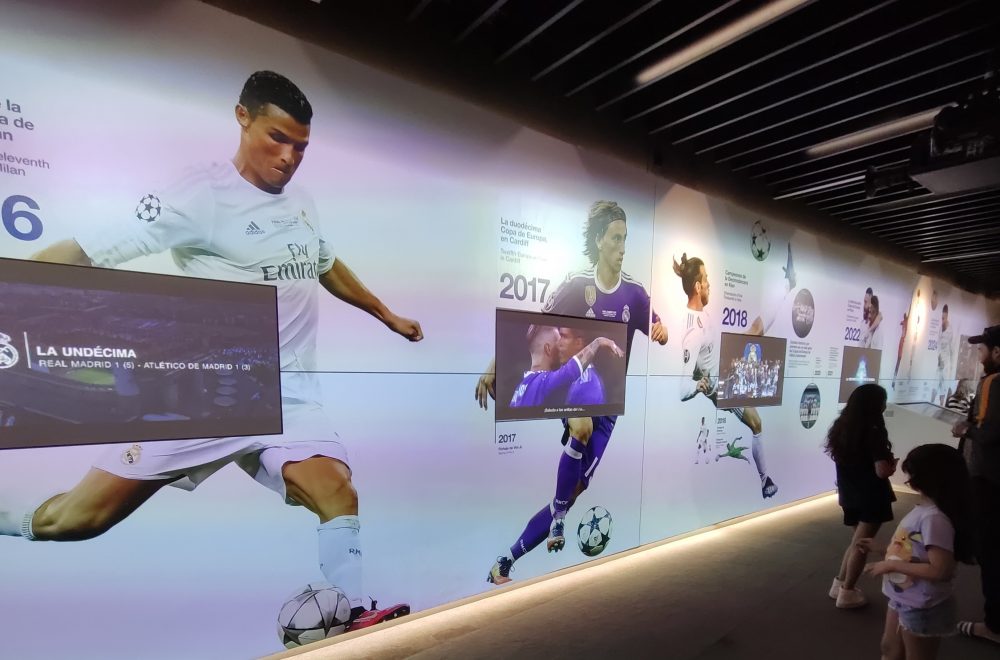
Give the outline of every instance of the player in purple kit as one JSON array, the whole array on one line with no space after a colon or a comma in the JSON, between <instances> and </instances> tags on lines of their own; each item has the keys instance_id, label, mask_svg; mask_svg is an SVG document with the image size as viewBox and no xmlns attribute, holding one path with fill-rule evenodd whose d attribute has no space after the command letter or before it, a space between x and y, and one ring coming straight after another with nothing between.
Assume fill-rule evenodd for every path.
<instances>
[{"instance_id":1,"label":"player in purple kit","mask_svg":"<svg viewBox=\"0 0 1000 660\"><path fill-rule=\"evenodd\" d=\"M603 337L596 338L589 344L583 347L583 340L574 329L531 325L528 331L528 341L532 359L531 367L515 391L510 403L510 407L521 407L572 404L604 404L602 385L591 363L601 348L609 349L618 357L624 357L624 352L613 341ZM564 340L573 341L572 352L563 347ZM594 382L599 387L599 398L594 400ZM561 357L568 354L572 356L560 367Z\"/></svg>"},{"instance_id":2,"label":"player in purple kit","mask_svg":"<svg viewBox=\"0 0 1000 660\"><path fill-rule=\"evenodd\" d=\"M625 212L616 202L598 201L591 206L585 228L585 253L593 266L589 269L570 274L545 304L543 311L563 315L616 321L628 324L626 361L630 352L634 331L638 330L661 345L667 343L667 331L651 308L649 295L643 286L622 271L622 266L627 229ZM510 581L509 573L516 560L545 541L549 552L561 550L565 544L565 515L579 494L586 489L605 450L616 422L616 416L602 416L565 419L567 441L558 466L554 498L532 517L520 536L504 555L499 556L488 576L488 581L499 585ZM475 396L482 408L487 409L487 396L495 398L495 360L478 381Z\"/></svg>"}]
</instances>

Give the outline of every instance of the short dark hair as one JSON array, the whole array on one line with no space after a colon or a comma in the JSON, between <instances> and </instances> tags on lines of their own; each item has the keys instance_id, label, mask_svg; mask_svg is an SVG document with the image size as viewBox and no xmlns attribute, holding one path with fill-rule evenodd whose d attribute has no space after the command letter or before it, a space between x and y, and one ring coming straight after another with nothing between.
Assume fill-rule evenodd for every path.
<instances>
[{"instance_id":1,"label":"short dark hair","mask_svg":"<svg viewBox=\"0 0 1000 660\"><path fill-rule=\"evenodd\" d=\"M675 259L673 262L673 269L676 275L681 276L683 292L690 298L694 292L694 286L700 279L701 268L705 264L700 258L694 257L689 259L685 253L683 253L679 264Z\"/></svg>"},{"instance_id":2,"label":"short dark hair","mask_svg":"<svg viewBox=\"0 0 1000 660\"><path fill-rule=\"evenodd\" d=\"M627 223L625 211L614 201L598 200L590 208L584 232L585 244L584 252L592 265L596 264L599 256L596 241L604 236L610 223L620 220Z\"/></svg>"},{"instance_id":3,"label":"short dark hair","mask_svg":"<svg viewBox=\"0 0 1000 660\"><path fill-rule=\"evenodd\" d=\"M948 314L949 312L949 308L947 304L945 304L942 309L942 313L944 314Z\"/></svg>"},{"instance_id":4,"label":"short dark hair","mask_svg":"<svg viewBox=\"0 0 1000 660\"><path fill-rule=\"evenodd\" d=\"M871 295L873 294L873 289L870 287L868 287L865 292L866 294Z\"/></svg>"},{"instance_id":5,"label":"short dark hair","mask_svg":"<svg viewBox=\"0 0 1000 660\"><path fill-rule=\"evenodd\" d=\"M285 76L271 71L257 71L250 75L246 81L239 97L239 103L245 107L251 118L256 118L267 104L272 104L286 112L297 122L304 125L309 125L313 114L311 105L301 90Z\"/></svg>"}]
</instances>

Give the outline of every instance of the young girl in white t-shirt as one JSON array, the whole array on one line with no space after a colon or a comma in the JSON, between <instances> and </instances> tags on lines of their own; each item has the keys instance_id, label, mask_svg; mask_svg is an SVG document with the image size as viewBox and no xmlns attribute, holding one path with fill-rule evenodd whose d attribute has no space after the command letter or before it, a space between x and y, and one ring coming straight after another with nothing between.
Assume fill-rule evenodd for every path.
<instances>
[{"instance_id":1,"label":"young girl in white t-shirt","mask_svg":"<svg viewBox=\"0 0 1000 660\"><path fill-rule=\"evenodd\" d=\"M964 460L957 450L945 444L927 444L913 449L902 463L902 469L909 477L908 483L920 496L918 503L901 521L886 552L885 560L866 565L865 573L883 576L883 592L889 600L881 646L883 660L931 660L936 657L942 638L955 634L957 621L952 584L957 562L971 563L973 558L970 483ZM872 550L872 539L861 539L859 548L863 553Z\"/></svg>"}]
</instances>

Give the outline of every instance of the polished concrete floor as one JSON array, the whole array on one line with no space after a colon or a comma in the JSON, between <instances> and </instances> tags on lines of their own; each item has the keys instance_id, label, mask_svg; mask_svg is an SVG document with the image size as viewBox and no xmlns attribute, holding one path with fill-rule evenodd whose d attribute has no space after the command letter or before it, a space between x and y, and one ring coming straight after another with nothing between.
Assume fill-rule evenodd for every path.
<instances>
[{"instance_id":1,"label":"polished concrete floor","mask_svg":"<svg viewBox=\"0 0 1000 660\"><path fill-rule=\"evenodd\" d=\"M877 579L867 579L860 584L872 602L864 610L838 611L826 594L849 536L834 497L827 497L697 536L660 546L517 588L446 611L401 619L368 633L347 635L326 647L297 656L308 660L360 658L398 659L587 658L601 659L658 658L684 660L753 659L833 660L878 658L886 604ZM1000 646L955 637L945 640L939 657L946 660L1000 659ZM976 567L961 567L956 586L961 618L976 617L982 606ZM897 521L913 506L914 496L902 493L896 505ZM891 523L879 536L887 537L895 527Z\"/></svg>"}]
</instances>

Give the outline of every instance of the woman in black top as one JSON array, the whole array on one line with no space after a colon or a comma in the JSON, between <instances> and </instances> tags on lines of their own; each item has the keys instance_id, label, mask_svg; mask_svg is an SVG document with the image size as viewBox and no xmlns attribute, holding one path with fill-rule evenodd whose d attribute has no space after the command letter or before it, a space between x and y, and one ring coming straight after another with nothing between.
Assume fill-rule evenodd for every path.
<instances>
[{"instance_id":1,"label":"woman in black top","mask_svg":"<svg viewBox=\"0 0 1000 660\"><path fill-rule=\"evenodd\" d=\"M895 496L888 479L895 471L896 460L893 455L883 417L887 399L886 390L875 384L864 384L854 390L840 416L833 424L828 434L826 450L836 464L839 501L844 513L844 524L854 528L853 537L844 554L838 575L834 580L829 595L837 600L837 608L852 608L864 606L868 601L856 584L865 564L865 556L857 550L856 544L861 538L873 538L882 524L893 519L892 506Z\"/></svg>"}]
</instances>

